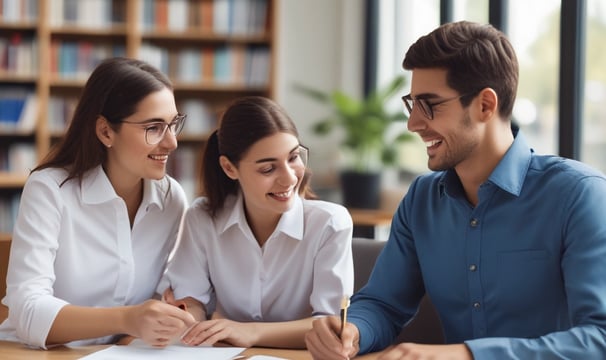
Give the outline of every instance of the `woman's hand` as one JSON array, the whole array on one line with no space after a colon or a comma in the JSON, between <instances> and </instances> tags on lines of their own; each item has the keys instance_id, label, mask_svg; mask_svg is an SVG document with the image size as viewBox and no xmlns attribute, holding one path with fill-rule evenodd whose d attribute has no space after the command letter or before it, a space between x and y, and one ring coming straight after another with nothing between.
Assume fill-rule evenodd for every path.
<instances>
[{"instance_id":1,"label":"woman's hand","mask_svg":"<svg viewBox=\"0 0 606 360\"><path fill-rule=\"evenodd\" d=\"M206 310L203 304L198 301L192 297L188 297L180 299L175 299L173 290L169 286L164 292L162 296L162 301L179 308L187 311L193 315L196 321L201 321L206 319Z\"/></svg>"},{"instance_id":2,"label":"woman's hand","mask_svg":"<svg viewBox=\"0 0 606 360\"><path fill-rule=\"evenodd\" d=\"M189 313L175 306L156 300L149 300L141 304L128 307L124 317L124 326L128 334L141 339L148 344L155 347L164 347L168 345L175 339L179 339L186 330L195 323L194 317Z\"/></svg>"},{"instance_id":3,"label":"woman's hand","mask_svg":"<svg viewBox=\"0 0 606 360\"><path fill-rule=\"evenodd\" d=\"M211 345L221 342L227 343L232 346L248 348L254 346L258 342L256 327L256 323L242 323L221 318L214 318L211 320L199 322L193 326L183 335L182 340L184 344L195 346L200 344Z\"/></svg>"}]
</instances>

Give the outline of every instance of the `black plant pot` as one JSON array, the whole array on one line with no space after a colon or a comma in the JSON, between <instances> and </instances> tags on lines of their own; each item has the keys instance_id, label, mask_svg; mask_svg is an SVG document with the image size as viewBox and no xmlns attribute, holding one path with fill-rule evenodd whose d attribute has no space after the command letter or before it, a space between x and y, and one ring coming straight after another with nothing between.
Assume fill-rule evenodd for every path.
<instances>
[{"instance_id":1,"label":"black plant pot","mask_svg":"<svg viewBox=\"0 0 606 360\"><path fill-rule=\"evenodd\" d=\"M341 174L341 183L343 199L343 205L349 208L371 209L375 209L379 208L380 202L380 195L381 173L363 173L352 171L343 171Z\"/></svg>"}]
</instances>

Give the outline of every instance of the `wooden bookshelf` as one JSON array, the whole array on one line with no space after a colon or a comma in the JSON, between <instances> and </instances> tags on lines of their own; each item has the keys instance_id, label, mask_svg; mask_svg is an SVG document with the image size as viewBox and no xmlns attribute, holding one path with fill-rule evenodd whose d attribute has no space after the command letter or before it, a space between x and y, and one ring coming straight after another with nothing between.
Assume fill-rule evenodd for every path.
<instances>
[{"instance_id":1,"label":"wooden bookshelf","mask_svg":"<svg viewBox=\"0 0 606 360\"><path fill-rule=\"evenodd\" d=\"M31 163L20 167L31 168L44 156L63 134L81 90L89 74L101 58L122 55L146 60L169 75L174 84L178 110L188 114L186 126L179 140L179 148L169 163L167 171L182 183L191 200L197 192L195 186L200 150L208 135L216 126L217 119L227 103L236 97L247 95L274 96L275 20L277 0L107 0L91 2L75 0L13 0L0 2L0 6L16 6L18 10L2 8L0 12L0 99L3 89L21 88L35 96L37 103L33 128L24 132L0 127L0 206L14 210L14 198L20 194L27 174L15 171L9 155L15 147L29 148ZM33 61L30 69L17 71L6 64L7 47L23 41L32 41L28 50ZM10 230L0 228L0 239L9 237ZM15 13L22 9L35 9L24 13ZM5 226L0 218L0 226Z\"/></svg>"},{"instance_id":2,"label":"wooden bookshelf","mask_svg":"<svg viewBox=\"0 0 606 360\"><path fill-rule=\"evenodd\" d=\"M6 291L6 283L7 271L10 249L10 238L5 238L0 235L0 281L2 285L0 287L0 299L4 298ZM4 320L8 315L8 308L0 303L0 322Z\"/></svg>"}]
</instances>

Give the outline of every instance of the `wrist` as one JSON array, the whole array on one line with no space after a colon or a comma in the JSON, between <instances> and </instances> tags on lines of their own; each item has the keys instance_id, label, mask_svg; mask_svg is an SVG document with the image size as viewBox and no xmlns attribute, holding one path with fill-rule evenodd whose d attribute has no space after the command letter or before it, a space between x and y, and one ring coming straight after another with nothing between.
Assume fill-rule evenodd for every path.
<instances>
[{"instance_id":1,"label":"wrist","mask_svg":"<svg viewBox=\"0 0 606 360\"><path fill-rule=\"evenodd\" d=\"M130 314L133 309L133 306L122 306L115 308L117 311L116 323L118 324L119 332L120 333L126 336L134 336L133 332L130 326L131 323L130 318Z\"/></svg>"}]
</instances>

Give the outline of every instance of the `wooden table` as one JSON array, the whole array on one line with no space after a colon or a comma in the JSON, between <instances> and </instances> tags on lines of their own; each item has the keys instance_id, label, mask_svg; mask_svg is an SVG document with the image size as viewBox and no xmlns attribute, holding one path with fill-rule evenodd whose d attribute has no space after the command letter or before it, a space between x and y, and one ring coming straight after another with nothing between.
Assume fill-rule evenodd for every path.
<instances>
[{"instance_id":1,"label":"wooden table","mask_svg":"<svg viewBox=\"0 0 606 360\"><path fill-rule=\"evenodd\" d=\"M53 348L49 350L41 350L31 349L19 343L0 341L0 358L14 360L74 360L103 349L108 345L101 345L77 347L69 347L61 346ZM261 355L272 356L292 360L312 360L311 355L305 350L272 349L268 348L251 348L246 350L241 354L246 356ZM372 360L376 358L377 354L369 354L356 359L365 360Z\"/></svg>"},{"instance_id":2,"label":"wooden table","mask_svg":"<svg viewBox=\"0 0 606 360\"><path fill-rule=\"evenodd\" d=\"M393 215L393 212L379 209L358 209L350 208L349 211L353 221L354 227L354 237L366 237L378 240L386 240L388 239L390 227Z\"/></svg>"}]
</instances>

